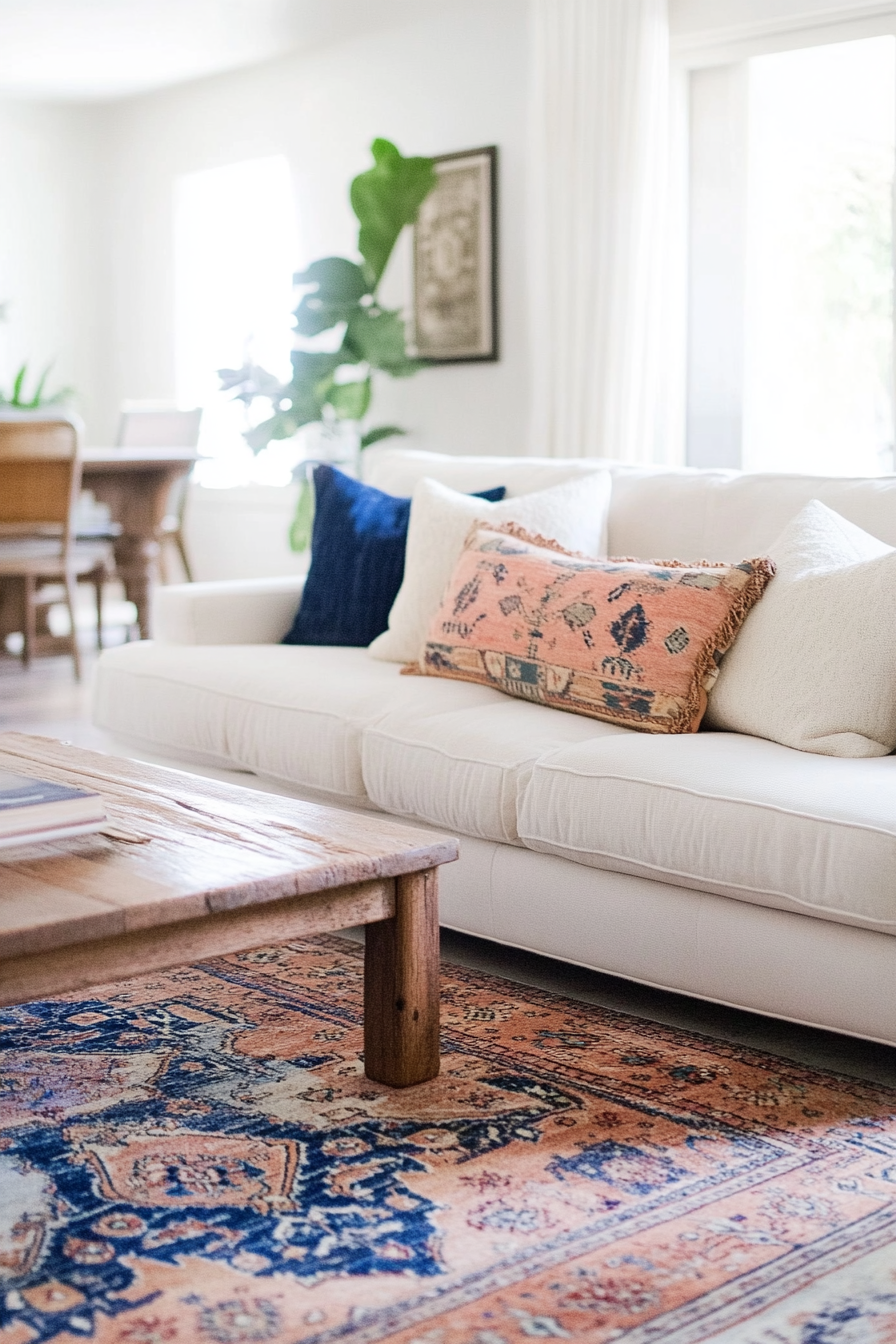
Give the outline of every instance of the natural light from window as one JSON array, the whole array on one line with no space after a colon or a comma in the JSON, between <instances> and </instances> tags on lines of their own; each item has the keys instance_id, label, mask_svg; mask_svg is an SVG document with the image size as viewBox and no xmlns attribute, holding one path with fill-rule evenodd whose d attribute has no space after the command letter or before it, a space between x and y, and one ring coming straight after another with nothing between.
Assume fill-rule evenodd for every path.
<instances>
[{"instance_id":1,"label":"natural light from window","mask_svg":"<svg viewBox=\"0 0 896 1344\"><path fill-rule=\"evenodd\" d=\"M893 192L896 116L896 39L888 36L765 56L749 61L743 432L743 467L748 470L793 470L825 474L862 475L893 471Z\"/></svg>"},{"instance_id":2,"label":"natural light from window","mask_svg":"<svg viewBox=\"0 0 896 1344\"><path fill-rule=\"evenodd\" d=\"M175 345L178 401L183 405L201 405L204 409L200 451L211 459L197 464L196 477L204 485L227 486L252 482L284 485L290 478L282 449L275 446L255 458L241 436L249 424L242 404L226 399L218 389L217 368L238 368L247 358L286 380L289 376L292 339L293 275L297 265L298 235L293 187L287 158L275 155L188 174L178 179L175 202Z\"/></svg>"}]
</instances>

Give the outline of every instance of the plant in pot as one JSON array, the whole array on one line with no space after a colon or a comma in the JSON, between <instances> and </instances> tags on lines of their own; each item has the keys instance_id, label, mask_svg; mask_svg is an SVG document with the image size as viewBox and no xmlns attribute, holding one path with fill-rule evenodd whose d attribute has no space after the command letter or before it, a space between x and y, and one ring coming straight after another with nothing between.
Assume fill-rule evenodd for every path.
<instances>
[{"instance_id":1,"label":"plant in pot","mask_svg":"<svg viewBox=\"0 0 896 1344\"><path fill-rule=\"evenodd\" d=\"M28 364L27 360L16 370L8 396L0 385L0 409L6 408L18 411L37 410L50 406L68 405L74 398L75 394L72 388L64 387L51 394L47 394L46 386L52 367L52 361L39 375L31 390L27 390ZM0 306L0 323L7 323L10 304L3 302Z\"/></svg>"},{"instance_id":2,"label":"plant in pot","mask_svg":"<svg viewBox=\"0 0 896 1344\"><path fill-rule=\"evenodd\" d=\"M305 290L294 313L296 335L308 344L329 332L336 349L297 348L291 352L292 377L285 383L255 364L219 371L222 390L231 391L248 406L260 398L270 403L272 414L244 435L256 454L274 440L290 438L305 426L320 425L320 439L336 444L348 428L361 449L405 430L389 424L360 430L371 403L374 374L383 373L393 377L409 377L425 365L406 354L405 323L399 310L386 308L377 295L380 283L402 228L416 221L419 208L437 181L432 159L403 156L391 142L378 138L372 143L373 167L355 177L350 186L350 203L359 223L358 248L361 261L335 256L322 258L295 275L294 282ZM300 552L309 545L313 508L309 461L299 466L300 491L289 540L293 549Z\"/></svg>"}]
</instances>

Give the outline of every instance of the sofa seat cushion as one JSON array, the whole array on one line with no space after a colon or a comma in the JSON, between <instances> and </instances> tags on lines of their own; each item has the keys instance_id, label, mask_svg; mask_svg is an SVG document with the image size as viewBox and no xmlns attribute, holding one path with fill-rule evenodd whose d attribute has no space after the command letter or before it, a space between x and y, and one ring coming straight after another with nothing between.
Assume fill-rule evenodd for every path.
<instances>
[{"instance_id":1,"label":"sofa seat cushion","mask_svg":"<svg viewBox=\"0 0 896 1344\"><path fill-rule=\"evenodd\" d=\"M589 720L551 708L514 701L494 690L495 701L468 708L457 708L448 703L421 707L403 705L380 718L363 733L363 778L368 795L376 805L389 813L422 819L453 831L490 840L518 843L517 806L536 759L559 748L613 735L631 736L631 730ZM408 676L405 683L431 680Z\"/></svg>"},{"instance_id":2,"label":"sofa seat cushion","mask_svg":"<svg viewBox=\"0 0 896 1344\"><path fill-rule=\"evenodd\" d=\"M156 751L191 763L242 769L332 796L336 800L368 804L361 771L361 733L366 726L396 707L462 709L505 699L489 688L402 677L397 665L374 661L363 649L310 646L170 646L144 642L106 651L99 660L96 677L94 719L98 726Z\"/></svg>"},{"instance_id":3,"label":"sofa seat cushion","mask_svg":"<svg viewBox=\"0 0 896 1344\"><path fill-rule=\"evenodd\" d=\"M634 734L596 739L568 746L537 761L520 804L519 835L526 846L600 868L643 876L761 904L896 932L896 758L836 759L801 752L754 737L706 732L691 736L661 737Z\"/></svg>"}]
</instances>

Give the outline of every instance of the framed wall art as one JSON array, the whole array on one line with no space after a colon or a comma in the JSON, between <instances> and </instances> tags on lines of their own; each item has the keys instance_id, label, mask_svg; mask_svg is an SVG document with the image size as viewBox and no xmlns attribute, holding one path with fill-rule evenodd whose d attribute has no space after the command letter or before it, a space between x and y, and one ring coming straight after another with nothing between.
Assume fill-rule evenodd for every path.
<instances>
[{"instance_id":1,"label":"framed wall art","mask_svg":"<svg viewBox=\"0 0 896 1344\"><path fill-rule=\"evenodd\" d=\"M434 157L438 183L422 204L413 233L413 310L411 354L434 363L498 360L497 231L497 148L492 146Z\"/></svg>"}]
</instances>

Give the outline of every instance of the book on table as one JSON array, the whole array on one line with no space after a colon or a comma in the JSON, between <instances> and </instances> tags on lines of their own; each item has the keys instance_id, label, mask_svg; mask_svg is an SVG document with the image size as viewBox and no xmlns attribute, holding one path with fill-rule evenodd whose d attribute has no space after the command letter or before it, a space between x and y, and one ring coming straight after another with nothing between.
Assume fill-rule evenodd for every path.
<instances>
[{"instance_id":1,"label":"book on table","mask_svg":"<svg viewBox=\"0 0 896 1344\"><path fill-rule=\"evenodd\" d=\"M99 831L107 821L103 799L96 793L0 770L0 848L80 835Z\"/></svg>"}]
</instances>

